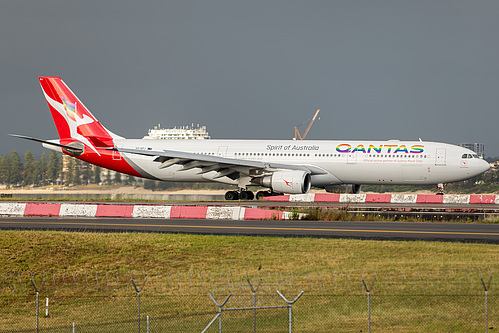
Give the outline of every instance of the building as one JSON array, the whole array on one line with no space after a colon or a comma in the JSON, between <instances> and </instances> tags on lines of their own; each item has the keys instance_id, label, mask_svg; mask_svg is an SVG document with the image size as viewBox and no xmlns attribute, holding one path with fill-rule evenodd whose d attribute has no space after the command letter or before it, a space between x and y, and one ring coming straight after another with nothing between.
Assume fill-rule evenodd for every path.
<instances>
[{"instance_id":1,"label":"building","mask_svg":"<svg viewBox=\"0 0 499 333\"><path fill-rule=\"evenodd\" d=\"M459 146L469 149L473 151L479 156L482 158L486 157L485 156L484 151L484 144L482 143L460 143Z\"/></svg>"},{"instance_id":2,"label":"building","mask_svg":"<svg viewBox=\"0 0 499 333\"><path fill-rule=\"evenodd\" d=\"M161 128L160 123L158 125L148 131L148 135L143 137L143 139L154 139L177 140L202 140L211 139L206 129L206 126L200 126L199 124L195 128L193 123L191 126L184 126L165 129Z\"/></svg>"}]
</instances>

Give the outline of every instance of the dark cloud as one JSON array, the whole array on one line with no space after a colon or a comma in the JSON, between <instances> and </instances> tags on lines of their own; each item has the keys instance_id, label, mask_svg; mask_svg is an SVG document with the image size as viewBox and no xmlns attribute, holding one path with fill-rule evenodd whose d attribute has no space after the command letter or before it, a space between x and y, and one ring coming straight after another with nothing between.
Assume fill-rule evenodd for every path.
<instances>
[{"instance_id":1,"label":"dark cloud","mask_svg":"<svg viewBox=\"0 0 499 333\"><path fill-rule=\"evenodd\" d=\"M57 134L37 81L39 75L60 76L104 125L114 132L129 138L141 137L158 122L165 126L205 124L214 138L282 139L293 137L294 126L311 117L317 108L321 108L321 120L315 123L309 135L309 139L419 139L448 142L484 142L487 156L499 156L495 132L499 117L499 70L497 64L499 57L499 1L419 1L407 2L383 1L250 1L244 2L222 1L102 1L69 2L65 1L16 1L3 4L0 13L0 56L2 112L0 154L30 149L39 155L44 149L35 144L8 137L6 133L18 133L43 138L55 138Z\"/></svg>"}]
</instances>

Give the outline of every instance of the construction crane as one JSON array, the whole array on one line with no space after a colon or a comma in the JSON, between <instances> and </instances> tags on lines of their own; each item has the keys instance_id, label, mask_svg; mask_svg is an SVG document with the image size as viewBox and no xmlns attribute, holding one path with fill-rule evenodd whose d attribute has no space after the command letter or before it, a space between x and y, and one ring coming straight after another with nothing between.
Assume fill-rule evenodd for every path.
<instances>
[{"instance_id":1,"label":"construction crane","mask_svg":"<svg viewBox=\"0 0 499 333\"><path fill-rule=\"evenodd\" d=\"M296 126L295 127L295 133L294 140L297 140L297 136L300 140L304 140L308 133L312 125L316 119L320 111L320 109L318 109L315 114L312 118L306 130L303 135L302 137L299 132L298 127L305 124L308 120ZM320 119L319 117L318 119Z\"/></svg>"}]
</instances>

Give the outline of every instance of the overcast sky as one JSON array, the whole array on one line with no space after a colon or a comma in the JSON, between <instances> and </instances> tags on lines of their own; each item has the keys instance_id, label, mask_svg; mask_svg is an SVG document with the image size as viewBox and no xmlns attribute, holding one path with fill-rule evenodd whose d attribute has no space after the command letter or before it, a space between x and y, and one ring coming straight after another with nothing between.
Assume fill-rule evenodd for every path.
<instances>
[{"instance_id":1,"label":"overcast sky","mask_svg":"<svg viewBox=\"0 0 499 333\"><path fill-rule=\"evenodd\" d=\"M206 125L212 138L271 139L292 139L294 127L311 117L319 107L321 113L306 139L388 139L441 141L450 143L484 142L486 156L499 156L498 136L499 112L499 1L440 0L292 1L42 1L29 1L3 1L0 7L0 95L1 101L0 154L8 154L14 149L21 153L29 149L39 156L44 149L38 144L8 137L7 133L23 134L46 139L57 138L57 133L38 82L37 76L60 76L107 129L128 138L141 138L158 122L164 127L198 124Z\"/></svg>"}]
</instances>

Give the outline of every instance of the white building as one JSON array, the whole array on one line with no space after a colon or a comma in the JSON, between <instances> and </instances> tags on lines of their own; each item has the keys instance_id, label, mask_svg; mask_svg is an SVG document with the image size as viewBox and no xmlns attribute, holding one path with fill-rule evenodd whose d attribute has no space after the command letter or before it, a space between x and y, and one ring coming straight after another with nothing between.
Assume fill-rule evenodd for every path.
<instances>
[{"instance_id":1,"label":"white building","mask_svg":"<svg viewBox=\"0 0 499 333\"><path fill-rule=\"evenodd\" d=\"M155 139L178 140L200 140L211 139L206 129L206 126L201 126L198 124L195 128L193 123L191 127L187 126L175 127L174 128L162 129L159 123L158 125L148 131L148 135L143 137L143 139Z\"/></svg>"}]
</instances>

